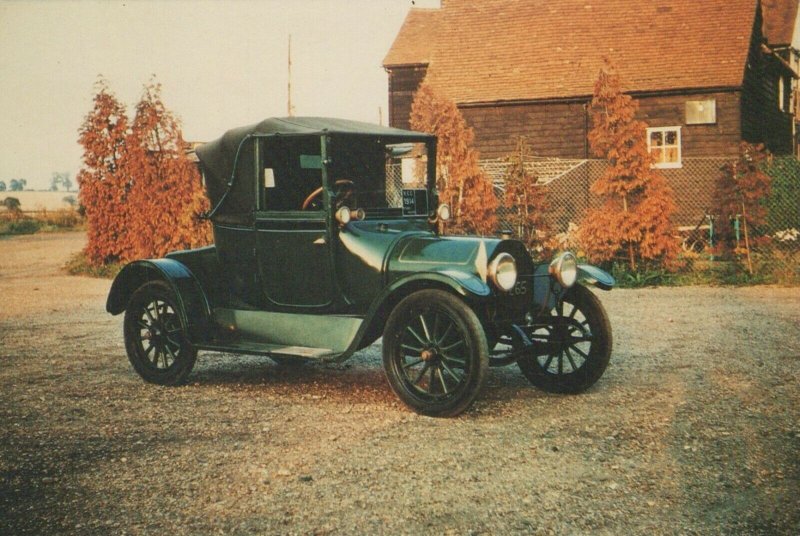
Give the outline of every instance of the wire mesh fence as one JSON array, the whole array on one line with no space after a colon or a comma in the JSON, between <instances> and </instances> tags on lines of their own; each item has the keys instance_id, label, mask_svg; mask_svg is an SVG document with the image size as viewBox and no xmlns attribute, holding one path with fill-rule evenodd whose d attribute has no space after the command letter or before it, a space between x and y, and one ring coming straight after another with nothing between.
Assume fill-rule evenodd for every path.
<instances>
[{"instance_id":1,"label":"wire mesh fence","mask_svg":"<svg viewBox=\"0 0 800 536\"><path fill-rule=\"evenodd\" d=\"M800 277L800 161L790 155L771 159L763 170L772 178L772 192L762 201L769 211L766 224L758 227L748 224L747 248L758 259L763 270L778 268L791 277ZM716 184L723 166L729 159L718 157L684 158L680 168L660 170L672 188L677 209L673 217L675 233L687 255L698 255L713 259L718 249L720 237L715 233L715 198ZM608 164L601 160L579 160L548 158L535 158L526 163L527 170L547 193L546 218L550 232L554 234L568 233L580 224L588 207L598 207L601 199L590 191L591 184L601 176ZM481 161L482 170L493 180L496 194L502 201L506 176L509 164L502 160ZM497 213L501 224L513 230L513 226L507 224L515 208L502 206ZM745 223L743 219L733 226L739 230L736 252L743 250Z\"/></svg>"}]
</instances>

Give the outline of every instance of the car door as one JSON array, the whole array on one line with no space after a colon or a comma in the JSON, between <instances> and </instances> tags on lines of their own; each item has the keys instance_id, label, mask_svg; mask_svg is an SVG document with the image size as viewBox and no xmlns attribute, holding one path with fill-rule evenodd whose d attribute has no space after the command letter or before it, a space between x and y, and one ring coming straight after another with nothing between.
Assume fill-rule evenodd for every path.
<instances>
[{"instance_id":1,"label":"car door","mask_svg":"<svg viewBox=\"0 0 800 536\"><path fill-rule=\"evenodd\" d=\"M253 192L255 180L254 165L257 150L253 142L246 140L241 147L235 165L235 173L236 179L231 187L221 189L216 195L224 200L213 220L213 230L217 256L221 267L222 278L217 282L221 288L227 287L230 303L233 307L250 308L257 308L263 305L259 290L260 285L257 276L254 217L256 209L256 201Z\"/></svg>"},{"instance_id":2,"label":"car door","mask_svg":"<svg viewBox=\"0 0 800 536\"><path fill-rule=\"evenodd\" d=\"M256 248L262 294L269 304L276 307L319 309L332 305L335 296L331 253L325 212L322 208L322 192L317 193L309 204L304 202L322 186L321 143L319 136L300 137L266 138L261 140L260 148L262 164L259 171L260 193L260 209L256 215Z\"/></svg>"}]
</instances>

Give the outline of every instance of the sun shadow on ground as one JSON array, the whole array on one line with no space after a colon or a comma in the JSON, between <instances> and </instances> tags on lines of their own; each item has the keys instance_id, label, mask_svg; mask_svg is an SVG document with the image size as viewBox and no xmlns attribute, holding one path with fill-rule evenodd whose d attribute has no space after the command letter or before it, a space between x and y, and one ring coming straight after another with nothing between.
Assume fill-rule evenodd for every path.
<instances>
[{"instance_id":1,"label":"sun shadow on ground","mask_svg":"<svg viewBox=\"0 0 800 536\"><path fill-rule=\"evenodd\" d=\"M331 397L346 402L357 403L383 401L395 401L396 397L388 385L380 358L376 357L373 352L361 352L345 363L322 363L310 361L285 364L278 364L266 357L215 353L204 353L200 355L194 372L189 381L191 385L240 387L270 394L289 396ZM491 404L549 396L530 385L514 366L490 369L480 399Z\"/></svg>"}]
</instances>

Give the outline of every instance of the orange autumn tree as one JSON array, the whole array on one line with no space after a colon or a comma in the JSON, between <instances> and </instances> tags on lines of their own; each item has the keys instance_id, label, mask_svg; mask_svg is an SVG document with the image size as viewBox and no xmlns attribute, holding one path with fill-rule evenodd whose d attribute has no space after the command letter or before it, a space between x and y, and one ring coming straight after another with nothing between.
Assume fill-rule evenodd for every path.
<instances>
[{"instance_id":1,"label":"orange autumn tree","mask_svg":"<svg viewBox=\"0 0 800 536\"><path fill-rule=\"evenodd\" d=\"M533 156L531 148L524 136L517 139L515 150L504 159L509 164L504 177L505 190L504 205L509 215L506 220L513 225L517 237L531 250L543 250L548 229L545 213L547 209L547 196L545 191L538 181L538 176L526 169L526 163L531 161Z\"/></svg>"},{"instance_id":2,"label":"orange autumn tree","mask_svg":"<svg viewBox=\"0 0 800 536\"><path fill-rule=\"evenodd\" d=\"M121 174L120 166L125 157L125 140L128 129L128 121L124 107L110 91L105 80L100 78L96 84L97 92L94 97L92 110L86 116L79 130L79 143L83 148L82 167L77 177L80 202L85 209L87 233L87 244L85 251L88 261L94 265L117 261L127 256L127 215L129 186Z\"/></svg>"},{"instance_id":3,"label":"orange autumn tree","mask_svg":"<svg viewBox=\"0 0 800 536\"><path fill-rule=\"evenodd\" d=\"M653 168L653 158L648 152L645 123L634 118L639 104L631 97L622 93L620 77L610 62L606 59L594 87L591 115L593 127L588 136L593 153L607 160L609 165L600 178L591 185L591 192L601 197L602 206L588 209L580 226L578 237L588 258L594 262L624 259L633 272L642 264L672 268L678 252L678 245L672 234L670 219L676 208L672 191L661 173Z\"/></svg>"},{"instance_id":4,"label":"orange autumn tree","mask_svg":"<svg viewBox=\"0 0 800 536\"><path fill-rule=\"evenodd\" d=\"M434 134L438 138L437 147L437 188L441 202L447 202L452 208L453 220L447 226L451 231L484 235L494 234L497 226L496 210L498 205L491 180L483 173L478 164L479 153L471 146L474 140L474 132L467 125L462 115L453 101L438 93L427 81L423 81L414 96L410 118L410 124L413 129Z\"/></svg>"},{"instance_id":5,"label":"orange autumn tree","mask_svg":"<svg viewBox=\"0 0 800 536\"><path fill-rule=\"evenodd\" d=\"M755 145L745 142L741 142L739 148L739 155L737 160L724 164L716 183L715 199L716 203L715 212L719 217L716 226L717 232L725 238L733 238L733 223L735 216L746 217L749 225L761 226L766 223L768 210L762 201L771 193L771 178L761 169L769 155L762 144Z\"/></svg>"},{"instance_id":6,"label":"orange autumn tree","mask_svg":"<svg viewBox=\"0 0 800 536\"><path fill-rule=\"evenodd\" d=\"M195 247L210 244L212 237L209 223L199 220L199 214L209 209L197 168L186 156L184 142L178 120L163 104L160 84L151 81L144 88L143 95L136 107L136 113L126 140L127 150L122 168L131 185L128 240L131 248L131 255L127 260L138 258L161 257L170 251Z\"/></svg>"},{"instance_id":7,"label":"orange autumn tree","mask_svg":"<svg viewBox=\"0 0 800 536\"><path fill-rule=\"evenodd\" d=\"M738 159L723 166L716 183L715 200L716 204L714 212L718 215L716 231L722 240L723 248L726 244L736 253L734 222L738 217L743 233L749 271L753 272L750 250L751 243L750 228L766 225L768 210L762 201L771 193L771 178L761 169L769 155L762 144L755 145L744 142L740 142Z\"/></svg>"}]
</instances>

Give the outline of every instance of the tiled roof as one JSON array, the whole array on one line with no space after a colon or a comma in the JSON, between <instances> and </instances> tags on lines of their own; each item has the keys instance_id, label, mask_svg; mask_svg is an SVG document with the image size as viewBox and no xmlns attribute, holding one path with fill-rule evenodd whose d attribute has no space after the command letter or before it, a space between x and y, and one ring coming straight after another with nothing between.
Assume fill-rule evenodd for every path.
<instances>
[{"instance_id":1,"label":"tiled roof","mask_svg":"<svg viewBox=\"0 0 800 536\"><path fill-rule=\"evenodd\" d=\"M429 62L428 75L431 82L459 103L555 98L590 95L605 54L616 63L628 91L646 91L714 87L739 87L742 83L756 10L757 0L448 0L440 10L411 10L388 56L385 65Z\"/></svg>"},{"instance_id":2,"label":"tiled roof","mask_svg":"<svg viewBox=\"0 0 800 536\"><path fill-rule=\"evenodd\" d=\"M764 22L764 33L771 45L791 45L797 19L798 5L798 0L761 0Z\"/></svg>"},{"instance_id":3,"label":"tiled roof","mask_svg":"<svg viewBox=\"0 0 800 536\"><path fill-rule=\"evenodd\" d=\"M438 33L438 26L441 10L434 9L411 8L393 44L383 62L385 66L396 65L425 64L429 62L433 39Z\"/></svg>"}]
</instances>

